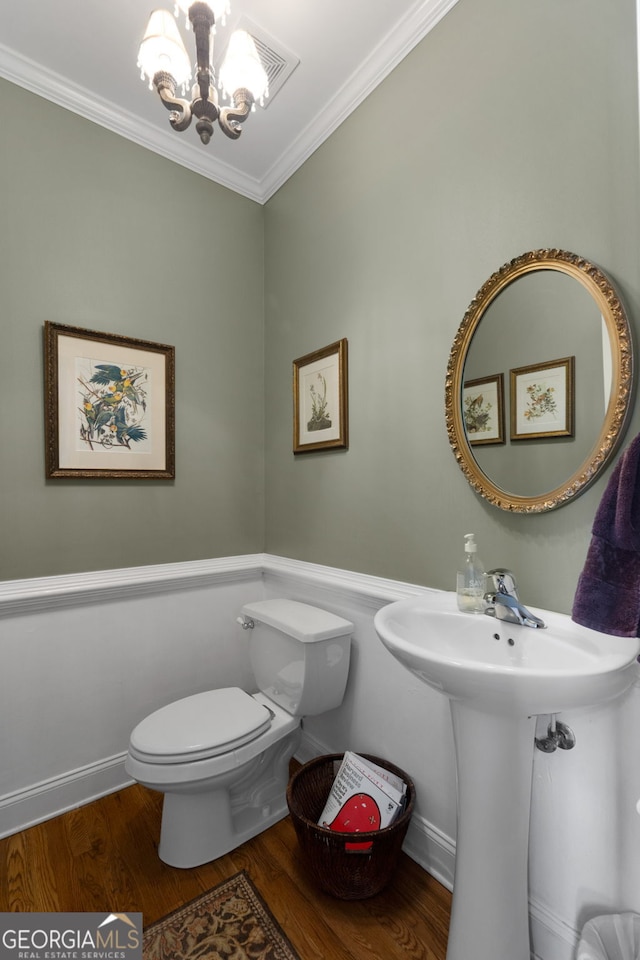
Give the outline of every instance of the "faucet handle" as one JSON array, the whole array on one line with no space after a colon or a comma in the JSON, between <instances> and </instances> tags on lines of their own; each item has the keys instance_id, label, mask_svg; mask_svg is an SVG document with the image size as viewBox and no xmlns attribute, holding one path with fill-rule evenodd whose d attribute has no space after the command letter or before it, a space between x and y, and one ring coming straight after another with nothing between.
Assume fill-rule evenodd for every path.
<instances>
[{"instance_id":1,"label":"faucet handle","mask_svg":"<svg viewBox=\"0 0 640 960\"><path fill-rule=\"evenodd\" d=\"M505 594L517 598L517 586L514 574L506 568L496 568L486 572L486 577L489 588L489 592Z\"/></svg>"},{"instance_id":2,"label":"faucet handle","mask_svg":"<svg viewBox=\"0 0 640 960\"><path fill-rule=\"evenodd\" d=\"M487 581L491 586L484 598L487 605L485 613L500 620L516 623L530 627L544 628L545 624L543 620L533 614L522 605L517 594L517 587L514 575L509 570L502 568L497 568L486 573Z\"/></svg>"}]
</instances>

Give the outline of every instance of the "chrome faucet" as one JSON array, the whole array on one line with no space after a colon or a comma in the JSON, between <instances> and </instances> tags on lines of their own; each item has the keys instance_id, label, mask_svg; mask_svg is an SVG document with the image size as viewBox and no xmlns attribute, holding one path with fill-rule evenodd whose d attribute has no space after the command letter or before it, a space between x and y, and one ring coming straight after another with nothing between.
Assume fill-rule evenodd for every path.
<instances>
[{"instance_id":1,"label":"chrome faucet","mask_svg":"<svg viewBox=\"0 0 640 960\"><path fill-rule=\"evenodd\" d=\"M546 626L543 620L534 615L521 604L518 597L515 577L509 570L498 568L486 573L487 592L484 597L486 605L485 614L494 617L499 620L518 624L534 628L542 628Z\"/></svg>"}]
</instances>

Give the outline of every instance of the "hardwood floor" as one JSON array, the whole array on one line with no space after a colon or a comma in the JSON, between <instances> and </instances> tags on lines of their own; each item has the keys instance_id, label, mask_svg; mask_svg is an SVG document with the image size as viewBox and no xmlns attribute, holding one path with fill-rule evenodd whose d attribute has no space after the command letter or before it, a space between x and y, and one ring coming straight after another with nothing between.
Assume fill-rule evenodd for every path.
<instances>
[{"instance_id":1,"label":"hardwood floor","mask_svg":"<svg viewBox=\"0 0 640 960\"><path fill-rule=\"evenodd\" d=\"M295 833L289 817L218 861L185 871L166 866L157 857L162 795L136 785L0 841L0 912L37 911L142 912L145 926L241 870L245 869L303 960L445 960L451 897L449 892L403 853L391 885L372 899L343 902L318 891L300 863Z\"/></svg>"}]
</instances>

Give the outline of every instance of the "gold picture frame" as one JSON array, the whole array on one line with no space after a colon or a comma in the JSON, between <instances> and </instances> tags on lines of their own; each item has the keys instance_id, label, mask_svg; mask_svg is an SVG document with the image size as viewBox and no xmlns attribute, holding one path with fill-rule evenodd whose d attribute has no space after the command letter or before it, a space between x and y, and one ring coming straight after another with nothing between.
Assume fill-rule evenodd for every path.
<instances>
[{"instance_id":1,"label":"gold picture frame","mask_svg":"<svg viewBox=\"0 0 640 960\"><path fill-rule=\"evenodd\" d=\"M564 358L512 369L510 373L510 437L512 441L574 436L574 410L575 356Z\"/></svg>"},{"instance_id":2,"label":"gold picture frame","mask_svg":"<svg viewBox=\"0 0 640 960\"><path fill-rule=\"evenodd\" d=\"M293 452L297 454L334 449L346 449L348 445L348 341L344 338L326 347L308 354L293 361L293 397L294 407Z\"/></svg>"},{"instance_id":3,"label":"gold picture frame","mask_svg":"<svg viewBox=\"0 0 640 960\"><path fill-rule=\"evenodd\" d=\"M44 327L45 427L45 466L47 478L175 479L175 347L129 337L47 322Z\"/></svg>"}]
</instances>

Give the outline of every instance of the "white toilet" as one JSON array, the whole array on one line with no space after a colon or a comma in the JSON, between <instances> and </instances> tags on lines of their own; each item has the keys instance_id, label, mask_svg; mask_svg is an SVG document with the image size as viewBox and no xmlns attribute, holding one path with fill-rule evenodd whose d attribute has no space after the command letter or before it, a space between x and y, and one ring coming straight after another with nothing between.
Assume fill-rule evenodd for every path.
<instances>
[{"instance_id":1,"label":"white toilet","mask_svg":"<svg viewBox=\"0 0 640 960\"><path fill-rule=\"evenodd\" d=\"M187 869L220 857L287 815L286 790L289 777L289 762L301 739L301 717L321 714L342 704L348 676L352 623L311 605L285 599L275 599L246 604L242 609L243 625L250 630L250 658L259 693L249 694L236 687L206 691L166 705L140 722L132 732L124 769L139 783L164 793L159 855L166 864Z\"/></svg>"}]
</instances>

